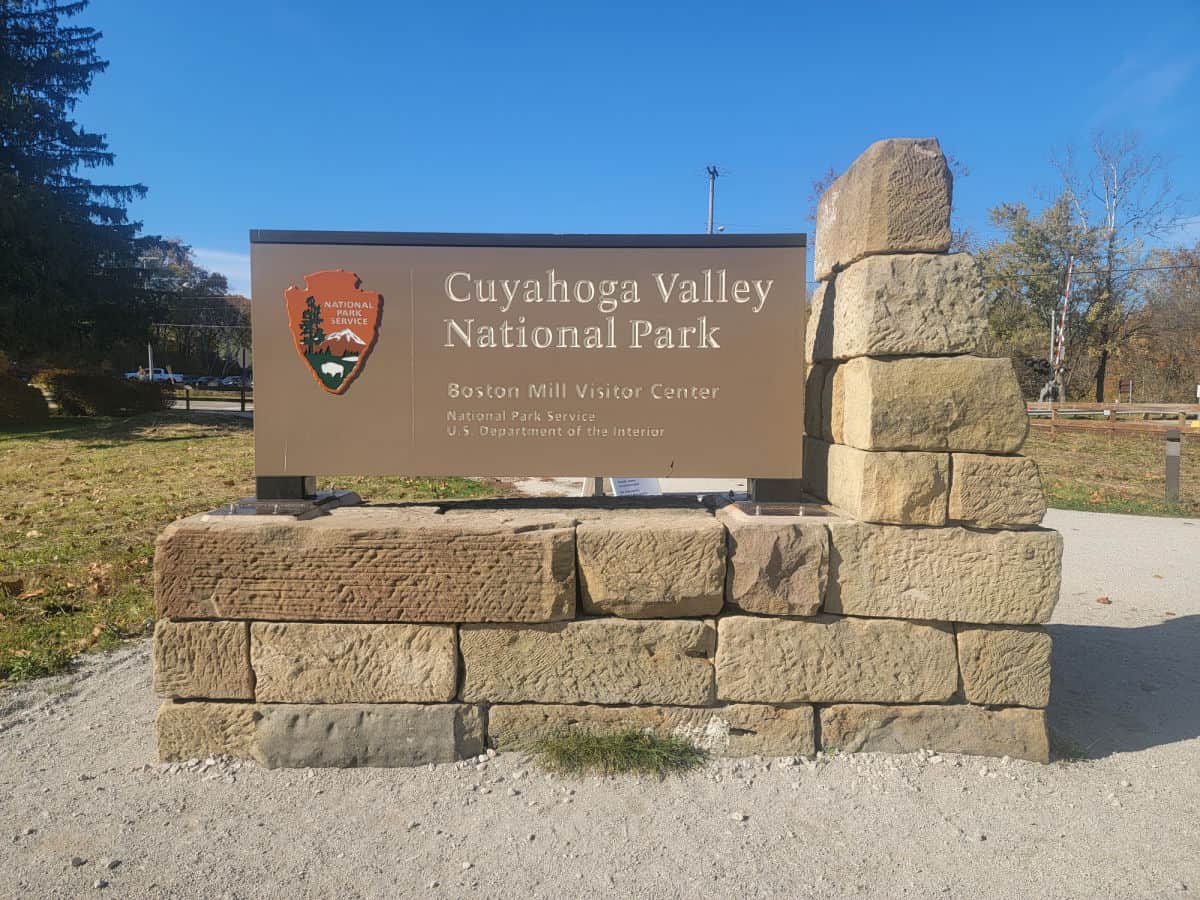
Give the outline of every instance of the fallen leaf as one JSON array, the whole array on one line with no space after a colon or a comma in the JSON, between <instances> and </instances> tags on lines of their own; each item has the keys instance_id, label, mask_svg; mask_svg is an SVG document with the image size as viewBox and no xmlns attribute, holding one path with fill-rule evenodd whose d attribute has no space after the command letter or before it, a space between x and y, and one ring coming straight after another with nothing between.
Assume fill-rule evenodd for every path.
<instances>
[{"instance_id":1,"label":"fallen leaf","mask_svg":"<svg viewBox=\"0 0 1200 900\"><path fill-rule=\"evenodd\" d=\"M1096 598L1096 603L1104 605L1111 605L1112 602L1110 598L1106 596L1103 596Z\"/></svg>"},{"instance_id":2,"label":"fallen leaf","mask_svg":"<svg viewBox=\"0 0 1200 900\"><path fill-rule=\"evenodd\" d=\"M1168 617L1172 617L1177 616L1175 612L1168 611L1163 614Z\"/></svg>"},{"instance_id":3,"label":"fallen leaf","mask_svg":"<svg viewBox=\"0 0 1200 900\"><path fill-rule=\"evenodd\" d=\"M1152 577L1156 579L1162 580L1163 578L1164 577L1158 574L1154 574Z\"/></svg>"},{"instance_id":4,"label":"fallen leaf","mask_svg":"<svg viewBox=\"0 0 1200 900\"><path fill-rule=\"evenodd\" d=\"M17 596L16 600L28 600L35 599L42 596L46 593L46 589L35 589L33 590L25 591Z\"/></svg>"},{"instance_id":5,"label":"fallen leaf","mask_svg":"<svg viewBox=\"0 0 1200 900\"><path fill-rule=\"evenodd\" d=\"M91 562L88 567L90 578L89 589L95 596L102 596L111 588L113 563Z\"/></svg>"},{"instance_id":6,"label":"fallen leaf","mask_svg":"<svg viewBox=\"0 0 1200 900\"><path fill-rule=\"evenodd\" d=\"M28 530L25 535L28 538L36 538L41 536L39 531L35 530Z\"/></svg>"}]
</instances>

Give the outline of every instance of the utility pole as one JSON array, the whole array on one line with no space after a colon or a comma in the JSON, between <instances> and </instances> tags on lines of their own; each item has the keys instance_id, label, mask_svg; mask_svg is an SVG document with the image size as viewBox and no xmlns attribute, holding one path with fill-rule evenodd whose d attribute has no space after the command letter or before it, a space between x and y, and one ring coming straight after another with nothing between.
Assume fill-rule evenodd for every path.
<instances>
[{"instance_id":1,"label":"utility pole","mask_svg":"<svg viewBox=\"0 0 1200 900\"><path fill-rule=\"evenodd\" d=\"M707 227L707 234L713 234L714 220L714 205L715 183L716 179L720 174L718 167L710 164L707 168L707 173L709 177L708 184L708 204Z\"/></svg>"}]
</instances>

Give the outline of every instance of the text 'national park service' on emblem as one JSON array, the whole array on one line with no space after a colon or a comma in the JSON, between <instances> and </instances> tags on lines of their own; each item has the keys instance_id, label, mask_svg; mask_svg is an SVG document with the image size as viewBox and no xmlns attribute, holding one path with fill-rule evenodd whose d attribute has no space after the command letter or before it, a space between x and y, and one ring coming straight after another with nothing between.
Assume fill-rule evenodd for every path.
<instances>
[{"instance_id":1,"label":"text 'national park service' on emblem","mask_svg":"<svg viewBox=\"0 0 1200 900\"><path fill-rule=\"evenodd\" d=\"M305 288L291 286L284 292L289 323L297 351L324 390L341 395L361 372L377 340L382 316L382 297L378 292L359 290L360 280L356 274L339 269L322 271L304 276Z\"/></svg>"}]
</instances>

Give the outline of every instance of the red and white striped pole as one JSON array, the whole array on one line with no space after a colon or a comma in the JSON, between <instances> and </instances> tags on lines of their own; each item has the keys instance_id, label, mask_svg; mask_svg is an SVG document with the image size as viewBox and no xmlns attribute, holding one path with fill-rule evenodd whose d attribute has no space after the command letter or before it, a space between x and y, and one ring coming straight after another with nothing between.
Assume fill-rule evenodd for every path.
<instances>
[{"instance_id":1,"label":"red and white striped pole","mask_svg":"<svg viewBox=\"0 0 1200 900\"><path fill-rule=\"evenodd\" d=\"M1062 298L1054 360L1054 367L1056 371L1061 364L1064 354L1065 332L1071 287L1074 257L1069 258L1065 284Z\"/></svg>"}]
</instances>

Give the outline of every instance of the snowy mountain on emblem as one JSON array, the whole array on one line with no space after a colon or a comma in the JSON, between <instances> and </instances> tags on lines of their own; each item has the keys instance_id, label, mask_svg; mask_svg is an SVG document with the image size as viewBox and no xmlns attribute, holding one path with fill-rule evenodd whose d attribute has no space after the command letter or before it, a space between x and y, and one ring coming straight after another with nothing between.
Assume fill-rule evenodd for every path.
<instances>
[{"instance_id":1,"label":"snowy mountain on emblem","mask_svg":"<svg viewBox=\"0 0 1200 900\"><path fill-rule=\"evenodd\" d=\"M330 341L343 340L363 346L367 343L362 339L350 328L347 328L327 335L326 340Z\"/></svg>"},{"instance_id":2,"label":"snowy mountain on emblem","mask_svg":"<svg viewBox=\"0 0 1200 900\"><path fill-rule=\"evenodd\" d=\"M343 357L358 351L366 346L366 342L350 328L346 328L327 335L324 340L318 347L318 351L327 353L337 357Z\"/></svg>"}]
</instances>

